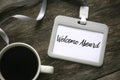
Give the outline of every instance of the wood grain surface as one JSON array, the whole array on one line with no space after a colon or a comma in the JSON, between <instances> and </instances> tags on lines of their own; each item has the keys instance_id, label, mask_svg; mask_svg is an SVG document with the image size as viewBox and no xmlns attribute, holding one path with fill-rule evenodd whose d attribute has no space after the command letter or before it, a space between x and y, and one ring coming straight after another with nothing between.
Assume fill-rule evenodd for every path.
<instances>
[{"instance_id":1,"label":"wood grain surface","mask_svg":"<svg viewBox=\"0 0 120 80\"><path fill-rule=\"evenodd\" d=\"M0 25L0 26L8 35L10 39L10 43L19 42L23 42L29 44L35 48L38 52L41 58L42 62L42 64L47 65L51 65L55 67L55 70L54 74L40 74L37 80L120 80L120 0L88 0L88 4L90 8L90 11L89 20L92 21L103 23L107 24L109 28L109 34L107 42L107 46L105 54L104 62L103 66L99 67L100 68L87 65L72 62L56 59L50 58L47 54L48 47L54 21L54 20L57 15L63 15L78 18L79 14L80 3L79 0L48 0L48 5L46 14L43 20L39 22L36 26L34 25L30 25L24 22L18 20L12 19L11 19ZM3 12L0 13L0 21L4 20L6 17L15 14L22 14L27 15L33 18L36 18L38 13L40 9L41 3L35 3L37 4L32 6L26 7L14 8L14 9ZM0 0L0 10L5 6L12 3L16 1L24 1L22 0ZM1 49L6 45L2 39L0 39L0 49Z\"/></svg>"}]
</instances>

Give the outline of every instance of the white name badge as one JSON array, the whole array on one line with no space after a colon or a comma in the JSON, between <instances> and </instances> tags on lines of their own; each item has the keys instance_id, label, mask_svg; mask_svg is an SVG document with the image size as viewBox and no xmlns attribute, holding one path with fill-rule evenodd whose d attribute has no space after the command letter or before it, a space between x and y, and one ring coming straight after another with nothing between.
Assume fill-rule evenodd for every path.
<instances>
[{"instance_id":1,"label":"white name badge","mask_svg":"<svg viewBox=\"0 0 120 80\"><path fill-rule=\"evenodd\" d=\"M52 57L62 59L76 62L81 63L87 64L95 66L101 66L103 64L103 60L105 51L106 43L108 32L108 27L104 24L89 21L88 20L86 25L82 25L79 23L80 19L73 18L69 17L61 16L57 16L55 20L55 22L53 28L52 34L48 51L48 55Z\"/></svg>"}]
</instances>

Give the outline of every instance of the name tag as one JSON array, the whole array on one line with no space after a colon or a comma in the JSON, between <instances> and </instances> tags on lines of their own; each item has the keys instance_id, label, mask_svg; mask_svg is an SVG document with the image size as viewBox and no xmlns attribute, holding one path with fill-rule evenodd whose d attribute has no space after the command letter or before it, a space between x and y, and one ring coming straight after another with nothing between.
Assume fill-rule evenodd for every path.
<instances>
[{"instance_id":1,"label":"name tag","mask_svg":"<svg viewBox=\"0 0 120 80\"><path fill-rule=\"evenodd\" d=\"M103 60L105 51L106 43L108 32L108 27L104 24L89 21L88 20L86 25L82 25L78 22L81 20L74 18L62 16L57 16L55 20L55 21L52 32L50 43L48 51L48 55L52 57L62 59L76 62L81 63L87 64L95 66L101 66L103 64Z\"/></svg>"}]
</instances>

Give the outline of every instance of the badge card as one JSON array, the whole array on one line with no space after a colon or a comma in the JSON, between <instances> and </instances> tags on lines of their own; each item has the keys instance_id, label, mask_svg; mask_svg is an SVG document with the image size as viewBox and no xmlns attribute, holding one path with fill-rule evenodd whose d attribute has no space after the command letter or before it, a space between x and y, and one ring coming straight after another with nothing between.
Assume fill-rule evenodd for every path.
<instances>
[{"instance_id":1,"label":"badge card","mask_svg":"<svg viewBox=\"0 0 120 80\"><path fill-rule=\"evenodd\" d=\"M101 66L103 63L104 56L106 44L107 37L108 33L108 29L107 25L99 23L89 21L88 20L86 25L81 25L80 23L80 19L73 18L69 17L61 16L57 16L55 20L55 21L52 32L50 43L48 51L48 55L54 58L57 58L70 61L81 63L87 64L95 66Z\"/></svg>"}]
</instances>

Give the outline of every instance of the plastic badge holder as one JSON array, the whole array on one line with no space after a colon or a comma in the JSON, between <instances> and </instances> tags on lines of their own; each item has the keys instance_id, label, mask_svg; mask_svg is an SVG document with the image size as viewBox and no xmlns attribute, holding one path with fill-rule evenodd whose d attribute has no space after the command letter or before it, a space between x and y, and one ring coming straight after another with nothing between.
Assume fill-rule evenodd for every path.
<instances>
[{"instance_id":1,"label":"plastic badge holder","mask_svg":"<svg viewBox=\"0 0 120 80\"><path fill-rule=\"evenodd\" d=\"M108 29L107 25L99 23L89 21L88 20L86 25L84 25L80 24L80 19L74 18L63 16L57 16L55 20L52 32L52 34L48 51L48 55L54 58L57 58L72 61L76 62L81 63L87 64L95 66L101 66L103 63L104 56L106 44L107 37L108 33Z\"/></svg>"}]
</instances>

